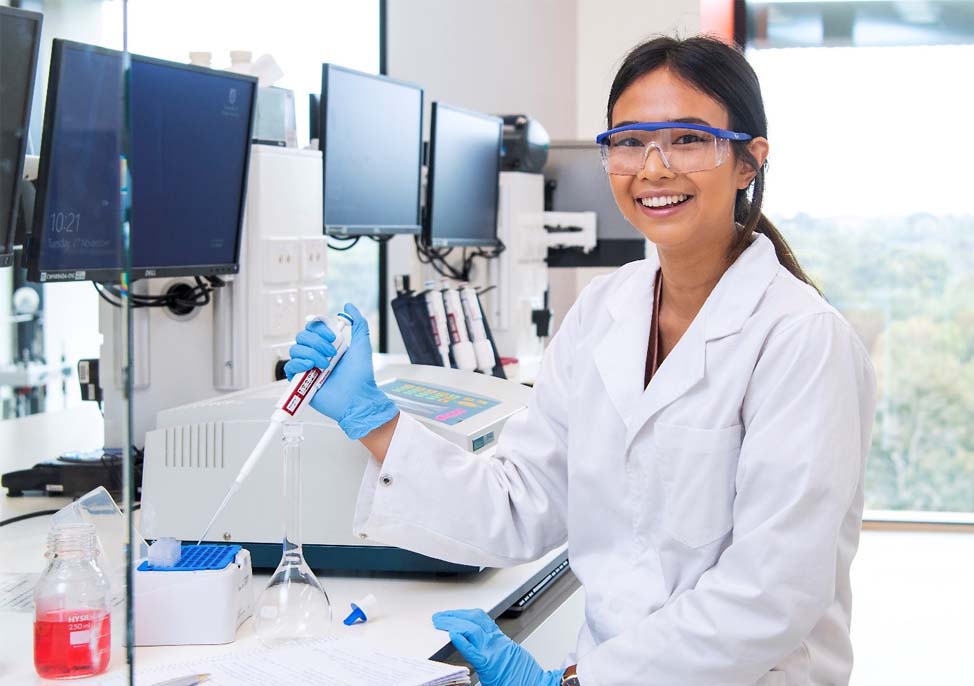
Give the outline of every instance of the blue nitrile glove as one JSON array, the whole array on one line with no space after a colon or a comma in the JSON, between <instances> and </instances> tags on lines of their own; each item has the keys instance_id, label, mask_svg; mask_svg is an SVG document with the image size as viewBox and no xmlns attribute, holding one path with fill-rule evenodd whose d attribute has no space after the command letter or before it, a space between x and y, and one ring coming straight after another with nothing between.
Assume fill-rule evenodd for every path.
<instances>
[{"instance_id":1,"label":"blue nitrile glove","mask_svg":"<svg viewBox=\"0 0 974 686\"><path fill-rule=\"evenodd\" d=\"M435 613L432 617L435 628L448 632L453 644L477 673L483 686L559 686L562 675L562 670L544 671L529 652L506 636L482 609L460 609Z\"/></svg>"},{"instance_id":2,"label":"blue nitrile glove","mask_svg":"<svg viewBox=\"0 0 974 686\"><path fill-rule=\"evenodd\" d=\"M311 400L311 406L321 413L335 420L350 439L360 439L397 416L399 409L376 385L372 361L372 352L367 321L354 305L346 304L345 311L352 319L352 338L348 349L322 386ZM313 367L325 368L336 353L333 343L336 337L326 324L316 320L309 323L296 337L296 343L290 349L291 360L283 368L288 379Z\"/></svg>"}]
</instances>

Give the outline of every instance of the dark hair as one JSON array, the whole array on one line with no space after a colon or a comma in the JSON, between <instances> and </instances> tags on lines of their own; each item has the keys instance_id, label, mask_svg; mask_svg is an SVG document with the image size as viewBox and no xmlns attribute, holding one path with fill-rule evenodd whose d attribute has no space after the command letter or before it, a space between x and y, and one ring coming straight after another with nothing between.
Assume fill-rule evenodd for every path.
<instances>
[{"instance_id":1,"label":"dark hair","mask_svg":"<svg viewBox=\"0 0 974 686\"><path fill-rule=\"evenodd\" d=\"M767 137L767 120L758 79L753 69L739 50L717 39L703 36L680 39L662 36L642 43L629 52L613 81L608 100L607 113L608 128L612 128L612 110L619 97L637 79L661 67L669 68L692 86L720 103L729 112L729 129L749 134L753 137ZM802 269L787 242L762 211L766 164L760 167L745 143L734 141L732 147L736 156L755 169L756 174L749 188L737 191L734 214L735 222L743 226L731 248L731 253L735 258L748 246L754 231L766 235L773 243L779 262L799 279L811 285L816 286Z\"/></svg>"}]
</instances>

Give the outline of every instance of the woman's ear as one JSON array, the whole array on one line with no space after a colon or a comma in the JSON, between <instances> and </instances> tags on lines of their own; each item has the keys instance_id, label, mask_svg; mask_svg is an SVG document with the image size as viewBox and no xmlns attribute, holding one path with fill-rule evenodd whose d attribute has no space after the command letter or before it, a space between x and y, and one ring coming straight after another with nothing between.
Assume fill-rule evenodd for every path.
<instances>
[{"instance_id":1,"label":"woman's ear","mask_svg":"<svg viewBox=\"0 0 974 686\"><path fill-rule=\"evenodd\" d=\"M748 149L757 162L757 168L753 167L744 160L740 159L738 165L738 172L737 187L741 190L746 189L751 183L756 175L758 170L765 164L769 153L769 143L767 139L762 137L757 137L748 142Z\"/></svg>"}]
</instances>

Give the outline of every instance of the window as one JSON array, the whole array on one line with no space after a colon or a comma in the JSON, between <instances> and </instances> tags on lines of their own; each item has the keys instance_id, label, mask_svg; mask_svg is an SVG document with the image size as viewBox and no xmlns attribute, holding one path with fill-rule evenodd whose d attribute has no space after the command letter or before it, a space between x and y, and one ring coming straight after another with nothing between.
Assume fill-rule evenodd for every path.
<instances>
[{"instance_id":1,"label":"window","mask_svg":"<svg viewBox=\"0 0 974 686\"><path fill-rule=\"evenodd\" d=\"M876 2L748 3L749 59L761 79L772 146L764 211L788 239L803 265L833 305L852 323L870 351L877 373L879 399L866 479L866 509L974 512L974 200L970 162L974 157L974 138L966 130L974 115L974 94L961 81L974 70L974 3L946 2L907 3Z\"/></svg>"}]
</instances>

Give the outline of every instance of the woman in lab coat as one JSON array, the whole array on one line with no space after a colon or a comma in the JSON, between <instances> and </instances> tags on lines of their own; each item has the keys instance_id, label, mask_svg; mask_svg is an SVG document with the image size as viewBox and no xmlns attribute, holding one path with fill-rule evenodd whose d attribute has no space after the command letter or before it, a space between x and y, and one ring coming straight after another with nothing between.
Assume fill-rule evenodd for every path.
<instances>
[{"instance_id":1,"label":"woman in lab coat","mask_svg":"<svg viewBox=\"0 0 974 686\"><path fill-rule=\"evenodd\" d=\"M649 257L596 280L583 291L548 348L529 408L507 422L494 458L477 460L398 410L374 384L367 326L354 307L354 343L313 403L374 454L360 491L354 529L361 536L469 565L508 566L535 559L567 541L572 569L586 591L585 622L569 669L546 672L480 611L460 610L433 616L488 686L702 684L846 684L852 666L850 565L858 544L863 502L863 476L875 405L875 380L868 356L853 329L812 287L782 237L760 211L769 141L758 79L740 52L713 39L656 38L629 53L612 84L607 110L609 131L599 137L612 191L622 213L656 248ZM286 370L291 374L328 363L333 335L316 322L299 334Z\"/></svg>"}]
</instances>

